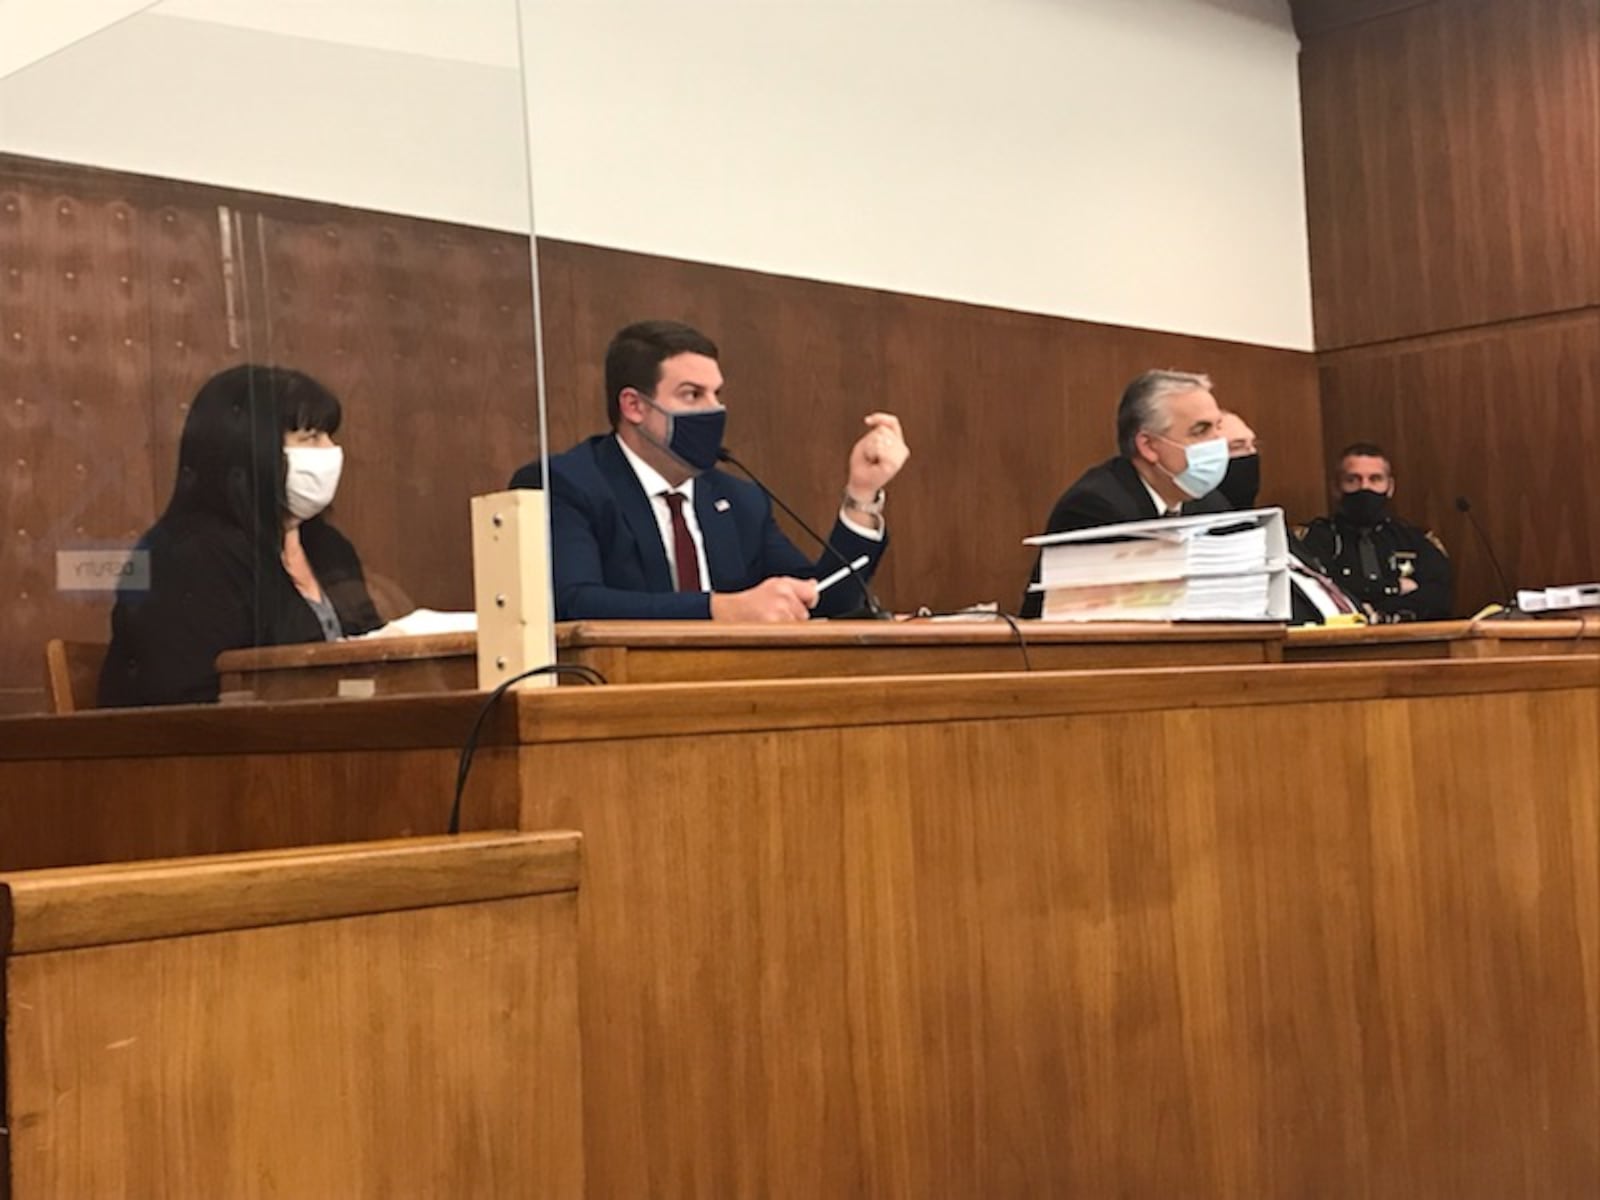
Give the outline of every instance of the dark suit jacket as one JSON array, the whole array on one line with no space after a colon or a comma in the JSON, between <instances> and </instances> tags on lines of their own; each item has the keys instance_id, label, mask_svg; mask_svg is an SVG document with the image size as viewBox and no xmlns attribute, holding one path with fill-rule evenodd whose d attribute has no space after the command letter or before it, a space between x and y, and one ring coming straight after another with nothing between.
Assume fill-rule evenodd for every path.
<instances>
[{"instance_id":1,"label":"dark suit jacket","mask_svg":"<svg viewBox=\"0 0 1600 1200\"><path fill-rule=\"evenodd\" d=\"M614 435L598 435L549 460L552 557L557 619L705 619L710 617L710 594L676 592L652 505ZM826 549L814 563L792 544L773 520L770 502L757 486L713 468L695 478L694 511L702 534L713 592L738 592L775 576L822 578L842 565ZM864 538L836 521L829 540L849 562L866 553L870 561L860 574L869 579L888 542ZM813 615L837 615L863 606L862 591L847 578L824 592ZM540 488L539 464L535 461L517 470L510 483L511 488Z\"/></svg>"},{"instance_id":2,"label":"dark suit jacket","mask_svg":"<svg viewBox=\"0 0 1600 1200\"><path fill-rule=\"evenodd\" d=\"M1045 533L1059 533L1157 517L1156 507L1131 461L1119 456L1089 469L1058 499L1047 520ZM1218 490L1199 499L1187 502L1181 507L1184 516L1230 511L1231 506ZM1025 617L1039 617L1042 611L1042 593L1027 591L1019 613ZM1036 558L1029 585L1039 582L1040 560Z\"/></svg>"},{"instance_id":3,"label":"dark suit jacket","mask_svg":"<svg viewBox=\"0 0 1600 1200\"><path fill-rule=\"evenodd\" d=\"M222 651L246 647L323 641L324 633L316 615L297 590L276 553L260 550L242 529L208 513L197 512L162 518L138 543L150 556L150 590L120 592L111 616L112 635L99 686L99 704L107 707L212 702L218 698L219 678L213 662ZM302 547L324 593L333 604L346 636L367 632L381 623L366 588L361 563L351 543L320 516L300 526Z\"/></svg>"}]
</instances>

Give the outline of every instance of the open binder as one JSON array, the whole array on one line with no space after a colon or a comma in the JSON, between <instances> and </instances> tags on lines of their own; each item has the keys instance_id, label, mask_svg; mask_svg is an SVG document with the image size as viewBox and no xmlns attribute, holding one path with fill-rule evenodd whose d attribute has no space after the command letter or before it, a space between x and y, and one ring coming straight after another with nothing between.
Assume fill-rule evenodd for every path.
<instances>
[{"instance_id":1,"label":"open binder","mask_svg":"<svg viewBox=\"0 0 1600 1200\"><path fill-rule=\"evenodd\" d=\"M1040 581L1029 589L1043 593L1043 618L1054 620L1125 620L1288 621L1291 613L1287 539L1281 508L1138 521L1028 538L1024 543L1041 548Z\"/></svg>"}]
</instances>

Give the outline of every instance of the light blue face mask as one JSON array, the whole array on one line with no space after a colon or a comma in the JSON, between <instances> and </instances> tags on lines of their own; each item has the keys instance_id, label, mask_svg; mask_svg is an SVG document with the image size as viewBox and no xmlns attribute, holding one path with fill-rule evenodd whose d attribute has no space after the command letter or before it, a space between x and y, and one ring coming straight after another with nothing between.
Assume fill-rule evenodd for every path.
<instances>
[{"instance_id":1,"label":"light blue face mask","mask_svg":"<svg viewBox=\"0 0 1600 1200\"><path fill-rule=\"evenodd\" d=\"M1198 499L1214 491L1221 483L1227 472L1229 460L1228 442L1225 438L1217 437L1207 441L1185 445L1186 469L1175 474L1168 473L1178 487L1192 499ZM1169 438L1153 435L1176 446L1181 444Z\"/></svg>"}]
</instances>

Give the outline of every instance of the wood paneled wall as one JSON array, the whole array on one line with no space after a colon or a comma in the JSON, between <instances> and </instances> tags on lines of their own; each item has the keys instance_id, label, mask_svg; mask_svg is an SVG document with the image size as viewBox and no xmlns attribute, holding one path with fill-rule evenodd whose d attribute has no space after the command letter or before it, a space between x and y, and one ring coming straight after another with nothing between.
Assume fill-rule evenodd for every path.
<instances>
[{"instance_id":1,"label":"wood paneled wall","mask_svg":"<svg viewBox=\"0 0 1600 1200\"><path fill-rule=\"evenodd\" d=\"M1499 594L1487 557L1452 501L1467 494L1517 587L1600 579L1600 531L1584 488L1595 446L1600 364L1600 0L1463 0L1335 6L1309 2L1296 6L1303 35L1302 76L1313 282L1323 398L1324 439L1330 451L1357 437L1379 440L1396 455L1402 513L1439 530L1451 548L1459 570L1458 609L1468 612Z\"/></svg>"},{"instance_id":2,"label":"wood paneled wall","mask_svg":"<svg viewBox=\"0 0 1600 1200\"><path fill-rule=\"evenodd\" d=\"M879 591L896 609L945 609L993 599L1009 609L1017 605L1033 558L1020 539L1041 530L1054 500L1083 469L1115 453L1114 409L1125 382L1152 365L1211 372L1220 396L1254 423L1268 454L1263 498L1299 512L1320 511L1321 440L1314 368L1309 354L1073 321L569 244L540 242L551 443L559 448L605 427L602 360L607 340L624 322L646 316L673 316L701 327L719 341L730 415L727 442L781 495L820 525L837 506L849 448L865 414L881 407L901 415L914 456L889 493L893 546L878 577Z\"/></svg>"},{"instance_id":3,"label":"wood paneled wall","mask_svg":"<svg viewBox=\"0 0 1600 1200\"><path fill-rule=\"evenodd\" d=\"M345 401L346 471L334 518L361 550L382 609L471 606L467 496L495 489L538 450L527 239L518 236L251 193L0 156L0 419L7 451L0 464L0 591L10 619L0 635L0 712L43 708L41 645L50 637L103 638L110 597L55 591L57 549L127 543L165 506L187 402L211 372L250 358L296 366L324 379ZM699 325L722 345L733 447L813 523L827 523L844 480L846 455L866 412L885 407L902 415L915 456L890 495L894 547L879 578L879 593L893 607L946 609L984 600L1016 605L1032 558L1020 540L1039 529L1056 497L1084 468L1114 452L1113 409L1125 381L1151 365L1203 370L1260 432L1268 455L1264 498L1302 517L1321 510L1322 445L1315 365L1309 354L1054 318L543 240L540 255L551 447L559 450L605 427L602 354L616 328L647 316L675 317Z\"/></svg>"},{"instance_id":4,"label":"wood paneled wall","mask_svg":"<svg viewBox=\"0 0 1600 1200\"><path fill-rule=\"evenodd\" d=\"M1459 570L1458 609L1471 612L1500 593L1491 564L1469 522L1453 508L1457 496L1467 497L1512 587L1600 579L1600 517L1587 484L1596 447L1600 445L1600 307L1570 315L1327 355L1322 370L1326 443L1330 450L1369 437L1392 449L1397 461L1397 505L1403 513L1425 515L1445 539Z\"/></svg>"}]
</instances>

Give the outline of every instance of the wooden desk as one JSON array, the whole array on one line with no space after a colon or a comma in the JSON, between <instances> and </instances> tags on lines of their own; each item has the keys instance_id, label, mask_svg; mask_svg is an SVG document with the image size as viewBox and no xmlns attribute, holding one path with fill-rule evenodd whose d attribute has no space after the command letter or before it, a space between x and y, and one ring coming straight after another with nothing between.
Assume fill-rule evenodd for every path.
<instances>
[{"instance_id":1,"label":"wooden desk","mask_svg":"<svg viewBox=\"0 0 1600 1200\"><path fill-rule=\"evenodd\" d=\"M1503 655L1536 656L1551 656L1600 653L1600 618L1586 617L1581 619L1563 619L1485 620L1477 623L1474 638L1481 650L1479 657L1491 657Z\"/></svg>"},{"instance_id":2,"label":"wooden desk","mask_svg":"<svg viewBox=\"0 0 1600 1200\"><path fill-rule=\"evenodd\" d=\"M18 1200L111 1196L237 1197L574 1196L582 1191L577 953L578 837L507 833L0 874L0 1000L6 1037L0 1048L0 1192Z\"/></svg>"},{"instance_id":3,"label":"wooden desk","mask_svg":"<svg viewBox=\"0 0 1600 1200\"><path fill-rule=\"evenodd\" d=\"M960 673L1022 670L1025 660L1035 670L1079 670L1192 665L1254 664L1280 662L1284 631L1279 625L1021 622L1022 640L1005 623L917 622L818 622L793 626L715 624L708 622L574 622L557 626L558 659L595 667L612 683L650 683L838 676ZM476 636L469 633L308 644L228 652L218 657L224 694L237 699L284 700L334 697L350 693L381 696L476 690Z\"/></svg>"},{"instance_id":4,"label":"wooden desk","mask_svg":"<svg viewBox=\"0 0 1600 1200\"><path fill-rule=\"evenodd\" d=\"M1288 630L1282 654L1285 662L1322 662L1433 658L1491 658L1505 656L1553 656L1600 653L1600 620L1556 619L1423 622L1359 627L1302 627Z\"/></svg>"},{"instance_id":5,"label":"wooden desk","mask_svg":"<svg viewBox=\"0 0 1600 1200\"><path fill-rule=\"evenodd\" d=\"M579 948L587 1194L603 1198L656 1195L1286 1197L1587 1196L1600 1170L1600 658L1576 657L558 688L508 697L491 718L466 799L469 827L576 828L585 836ZM480 698L446 695L0 721L0 857L36 862L437 832L448 813L457 750Z\"/></svg>"},{"instance_id":6,"label":"wooden desk","mask_svg":"<svg viewBox=\"0 0 1600 1200\"><path fill-rule=\"evenodd\" d=\"M1472 637L1473 625L1469 620L1347 627L1308 626L1292 628L1287 631L1284 647L1284 661L1297 663L1410 659L1445 659L1455 657L1478 657L1464 652Z\"/></svg>"}]
</instances>

